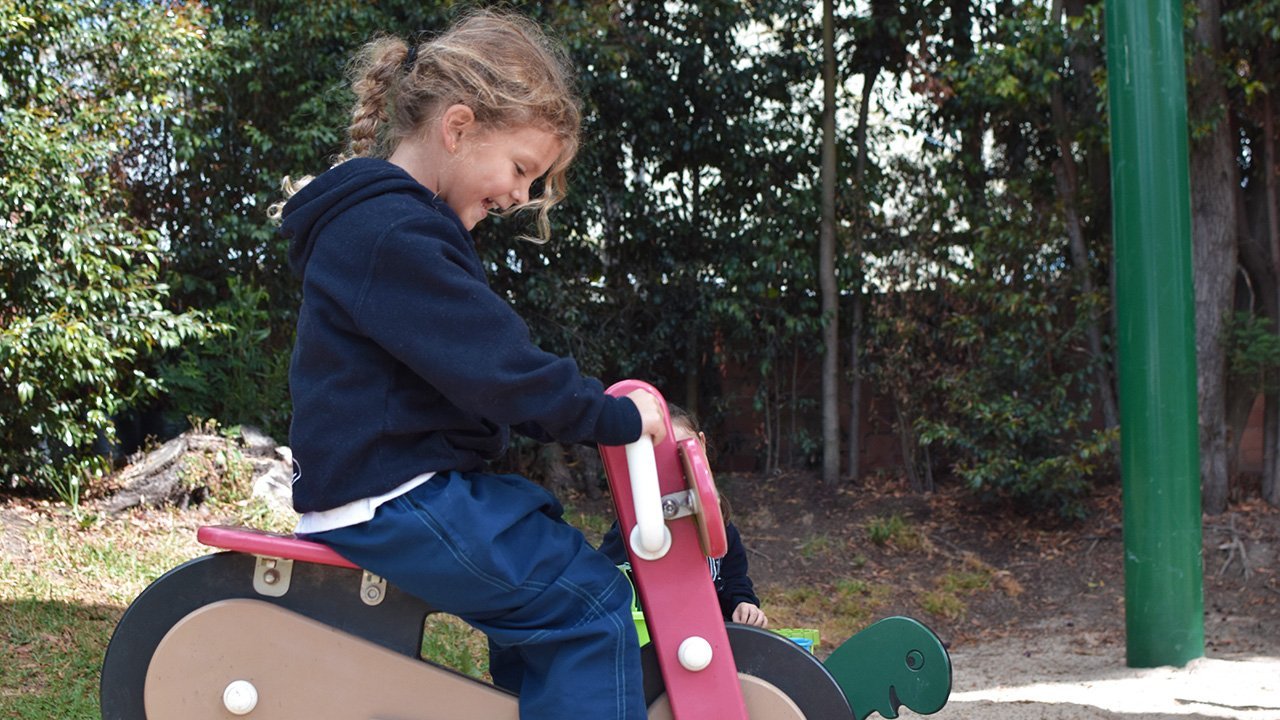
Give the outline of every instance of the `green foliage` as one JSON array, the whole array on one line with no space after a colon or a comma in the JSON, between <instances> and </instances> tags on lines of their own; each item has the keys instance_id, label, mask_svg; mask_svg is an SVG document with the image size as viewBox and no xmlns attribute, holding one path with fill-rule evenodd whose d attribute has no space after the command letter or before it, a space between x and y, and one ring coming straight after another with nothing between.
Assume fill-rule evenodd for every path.
<instances>
[{"instance_id":1,"label":"green foliage","mask_svg":"<svg viewBox=\"0 0 1280 720\"><path fill-rule=\"evenodd\" d=\"M152 140L138 164L151 167L161 163L170 171L140 177L134 188L135 206L182 239L173 245L164 269L176 306L203 308L219 331L167 357L159 371L169 392L167 404L175 414L214 418L227 425L253 423L280 440L286 439L290 413L287 372L299 297L297 282L287 267L287 245L266 210L282 198L281 180L322 172L342 149L351 99L343 69L358 47L381 31L405 35L443 26L450 3L391 2L372 5L339 0L298 3L221 0L206 4L207 47L202 60L183 81L186 112L179 122L152 125L149 129Z\"/></svg>"},{"instance_id":2,"label":"green foliage","mask_svg":"<svg viewBox=\"0 0 1280 720\"><path fill-rule=\"evenodd\" d=\"M946 246L916 244L917 251L931 253L936 291L905 294L875 304L875 348L891 357L874 370L908 407L903 417L925 448L933 448L962 480L976 491L1007 495L1073 518L1082 512L1080 501L1096 468L1107 457L1112 435L1091 425L1092 360L1081 352L1088 307L1098 299L1079 296L1063 263L1064 246L1043 238L1032 218L1035 210L1027 198L1025 186L1009 182L996 211L986 212L962 249L951 244L959 239L946 235L935 241Z\"/></svg>"},{"instance_id":3,"label":"green foliage","mask_svg":"<svg viewBox=\"0 0 1280 720\"><path fill-rule=\"evenodd\" d=\"M1086 267L1069 246L1064 203L1070 200L1085 239L1107 238L1105 200L1088 185L1106 165L1096 123L1089 120L1101 100L1088 69L1100 65L1096 15L1089 13L1065 23L1046 17L1042 7L1027 2L998 15L976 11L941 22L939 35L929 40L941 57L931 65L933 84L916 104L919 121L945 139L932 154L900 158L891 171L902 184L897 212L876 250L883 258L881 287L905 289L873 297L870 308L871 330L867 348L871 377L890 395L908 462L945 469L981 495L1012 497L1025 507L1077 518L1083 511L1081 500L1097 470L1109 463L1115 429L1099 428L1094 416L1095 368L1107 359L1086 352L1088 324L1108 314L1104 294L1085 291L1081 278L1089 276L1105 287L1106 247L1084 247ZM1055 176L1074 178L1073 199L1062 197ZM1055 104L1077 112L1055 112Z\"/></svg>"},{"instance_id":4,"label":"green foliage","mask_svg":"<svg viewBox=\"0 0 1280 720\"><path fill-rule=\"evenodd\" d=\"M1272 393L1280 390L1280 337L1273 328L1273 322L1246 312L1240 312L1235 315L1225 329L1228 373L1231 380L1243 383L1253 392Z\"/></svg>"},{"instance_id":5,"label":"green foliage","mask_svg":"<svg viewBox=\"0 0 1280 720\"><path fill-rule=\"evenodd\" d=\"M157 225L141 223L130 214L126 179L132 170L121 159L139 140L139 126L166 118L176 100L170 84L186 69L201 40L194 9L119 2L99 3L54 2L50 3L8 3L0 8L0 94L4 99L4 133L0 134L0 205L7 214L0 219L0 448L0 476L12 484L51 489L74 505L87 472L102 472L105 463L90 451L98 438L112 439L111 417L127 405L157 394L159 383L146 361L203 333L199 313L167 310L168 287L157 279L167 237Z\"/></svg>"},{"instance_id":6,"label":"green foliage","mask_svg":"<svg viewBox=\"0 0 1280 720\"><path fill-rule=\"evenodd\" d=\"M211 331L198 342L188 343L184 352L164 364L161 371L168 401L187 415L256 425L275 438L287 438L290 401L288 394L288 342L272 335L284 331L273 321L277 314L266 288L251 286L237 278L227 279L227 299L213 306L207 314Z\"/></svg>"},{"instance_id":7,"label":"green foliage","mask_svg":"<svg viewBox=\"0 0 1280 720\"><path fill-rule=\"evenodd\" d=\"M76 498L85 472L106 469L89 451L95 439L110 440L112 415L160 402L174 415L253 423L282 438L289 420L285 378L298 298L283 242L264 215L280 197L280 179L322 172L342 146L349 101L343 70L356 47L380 31L409 35L444 28L465 3L224 1L187 5L62 0L0 7L0 93L5 131L0 148L0 399L0 475ZM1084 292L1077 270L1107 288L1109 220L1099 2L1071 8L1074 16L1050 17L1044 4L1023 2L992 9L979 3L837 5L837 44L846 83L839 93L839 164L848 182L838 189L839 282L846 293L868 289L862 370L894 418L909 462L950 473L983 494L1007 495L1072 516L1115 438L1093 415L1097 359L1081 351L1087 319L1108 317L1107 291ZM574 355L590 375L651 378L676 400L686 387L713 428L727 403L752 402L761 419L757 437L768 470L804 461L818 450L806 378L790 370L820 353L815 254L818 213L818 32L810 2L605 3L514 2L562 37L579 70L587 126L568 201L555 213L553 242L542 246L515 240L528 229L521 218L483 224L476 236L496 289L517 307L544 348ZM1261 188L1262 104L1275 95L1276 0L1230 2L1221 15L1229 49L1222 61L1240 135L1247 204ZM1272 363L1264 331L1236 336L1236 371L1254 378ZM1070 174L1086 259L1068 252L1060 177ZM860 85L878 77L864 151L850 118ZM894 135L908 126L928 135L928 141L895 155ZM719 388L729 365L748 372Z\"/></svg>"},{"instance_id":8,"label":"green foliage","mask_svg":"<svg viewBox=\"0 0 1280 720\"><path fill-rule=\"evenodd\" d=\"M815 300L804 291L815 284L809 245L816 242L816 188L810 171L816 151L808 86L813 66L805 48L813 26L803 2L776 0L747 4L721 1L671 5L635 3L617 7L530 3L528 8L562 35L579 70L585 105L585 142L571 178L571 198L556 212L553 242L542 246L513 241L518 222L479 227L478 244L494 271L492 284L513 301L545 348L573 354L589 372L611 378L630 376L650 378L667 388L714 369L729 351L763 378L770 378L816 325ZM756 402L773 401L760 383Z\"/></svg>"}]
</instances>

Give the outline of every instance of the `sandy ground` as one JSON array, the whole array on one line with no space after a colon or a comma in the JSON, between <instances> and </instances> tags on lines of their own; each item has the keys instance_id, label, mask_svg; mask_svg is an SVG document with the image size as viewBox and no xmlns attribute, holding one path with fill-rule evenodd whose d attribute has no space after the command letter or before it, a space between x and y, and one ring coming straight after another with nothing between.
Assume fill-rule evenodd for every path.
<instances>
[{"instance_id":1,"label":"sandy ground","mask_svg":"<svg viewBox=\"0 0 1280 720\"><path fill-rule=\"evenodd\" d=\"M1030 639L1003 639L952 649L953 689L948 704L931 719L976 718L1004 720L1111 718L1129 720L1153 720L1157 718L1229 718L1241 720L1280 720L1280 656L1245 654L1198 658L1184 667L1126 668L1123 643L1088 637L1059 635ZM900 717L922 717L904 709Z\"/></svg>"}]
</instances>

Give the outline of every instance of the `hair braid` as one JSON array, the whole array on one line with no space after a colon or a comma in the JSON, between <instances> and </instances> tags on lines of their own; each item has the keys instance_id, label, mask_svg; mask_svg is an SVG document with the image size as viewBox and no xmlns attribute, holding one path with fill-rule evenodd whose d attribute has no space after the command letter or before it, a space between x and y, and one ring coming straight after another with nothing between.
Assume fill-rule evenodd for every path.
<instances>
[{"instance_id":1,"label":"hair braid","mask_svg":"<svg viewBox=\"0 0 1280 720\"><path fill-rule=\"evenodd\" d=\"M398 38L387 37L373 41L365 46L351 67L352 89L356 97L348 132L349 141L343 159L380 154L385 125L390 119L388 107L396 91L409 50L405 42Z\"/></svg>"}]
</instances>

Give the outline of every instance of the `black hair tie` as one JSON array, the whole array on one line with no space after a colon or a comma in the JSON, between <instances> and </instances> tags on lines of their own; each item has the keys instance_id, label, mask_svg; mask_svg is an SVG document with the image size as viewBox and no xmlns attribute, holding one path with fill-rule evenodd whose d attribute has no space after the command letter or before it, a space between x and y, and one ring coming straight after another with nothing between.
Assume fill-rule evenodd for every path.
<instances>
[{"instance_id":1,"label":"black hair tie","mask_svg":"<svg viewBox=\"0 0 1280 720\"><path fill-rule=\"evenodd\" d=\"M407 55L404 61L403 67L406 73L411 72L417 58L418 52L418 45L416 41L411 44Z\"/></svg>"}]
</instances>

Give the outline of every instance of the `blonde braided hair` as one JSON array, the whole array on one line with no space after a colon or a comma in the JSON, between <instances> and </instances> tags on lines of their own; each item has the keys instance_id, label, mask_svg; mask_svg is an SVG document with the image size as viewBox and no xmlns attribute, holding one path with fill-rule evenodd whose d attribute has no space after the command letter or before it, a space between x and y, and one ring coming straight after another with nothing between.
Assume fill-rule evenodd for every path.
<instances>
[{"instance_id":1,"label":"blonde braided hair","mask_svg":"<svg viewBox=\"0 0 1280 720\"><path fill-rule=\"evenodd\" d=\"M552 133L561 143L562 150L545 175L541 195L509 211L536 210L538 237L545 242L550 236L549 209L562 200L567 192L567 170L579 147L581 112L574 85L572 68L566 56L533 21L515 13L481 9L466 16L445 33L417 44L416 53L400 38L388 36L375 39L363 47L348 70L356 99L348 129L348 143L338 162L357 157L388 157L402 139L416 135L443 110L458 103L470 108L481 127L489 131L533 127ZM285 182L286 195L291 195L312 178L296 183Z\"/></svg>"}]
</instances>

